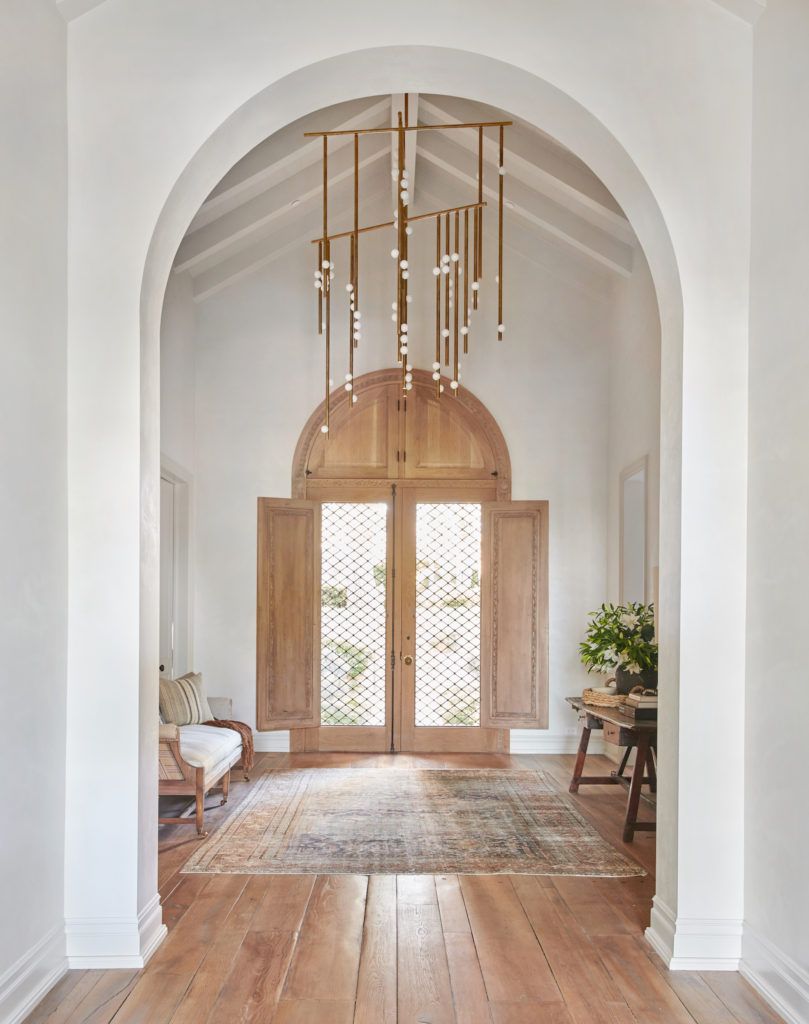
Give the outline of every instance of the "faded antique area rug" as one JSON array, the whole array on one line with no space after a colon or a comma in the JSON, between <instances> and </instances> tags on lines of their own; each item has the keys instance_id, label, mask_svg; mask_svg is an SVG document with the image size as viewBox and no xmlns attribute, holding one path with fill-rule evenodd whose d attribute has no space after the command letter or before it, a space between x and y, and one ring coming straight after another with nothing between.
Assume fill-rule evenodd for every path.
<instances>
[{"instance_id":1,"label":"faded antique area rug","mask_svg":"<svg viewBox=\"0 0 809 1024\"><path fill-rule=\"evenodd\" d=\"M487 769L397 770L331 767L269 771L258 781L240 807L191 857L182 871L192 873L296 874L301 873L405 874L410 873L523 874L621 877L643 875L644 870L607 843L540 771Z\"/></svg>"}]
</instances>

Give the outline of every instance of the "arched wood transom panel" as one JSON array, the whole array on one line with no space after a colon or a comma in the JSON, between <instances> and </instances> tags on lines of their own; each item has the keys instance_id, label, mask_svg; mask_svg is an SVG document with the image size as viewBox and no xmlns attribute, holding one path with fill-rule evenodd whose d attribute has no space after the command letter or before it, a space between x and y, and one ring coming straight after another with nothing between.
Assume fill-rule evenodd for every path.
<instances>
[{"instance_id":1,"label":"arched wood transom panel","mask_svg":"<svg viewBox=\"0 0 809 1024\"><path fill-rule=\"evenodd\" d=\"M305 499L310 481L457 481L496 482L498 500L509 500L511 489L510 459L504 437L493 417L482 403L465 388L453 396L445 379L445 393L438 399L430 373L414 370L412 392L402 393L400 372L392 368L357 377L354 388L359 400L351 409L349 393L342 389L331 394L329 437L320 432L324 416L323 403L312 414L299 438L293 465L292 496Z\"/></svg>"}]
</instances>

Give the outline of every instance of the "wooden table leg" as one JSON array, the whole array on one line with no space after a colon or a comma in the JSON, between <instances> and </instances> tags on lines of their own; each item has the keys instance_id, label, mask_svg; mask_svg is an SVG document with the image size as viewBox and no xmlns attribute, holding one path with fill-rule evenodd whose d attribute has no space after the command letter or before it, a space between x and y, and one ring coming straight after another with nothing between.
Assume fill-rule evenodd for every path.
<instances>
[{"instance_id":1,"label":"wooden table leg","mask_svg":"<svg viewBox=\"0 0 809 1024\"><path fill-rule=\"evenodd\" d=\"M633 746L628 745L625 750L617 772L615 772L616 778L622 779L624 771L628 762L629 757Z\"/></svg>"},{"instance_id":2,"label":"wooden table leg","mask_svg":"<svg viewBox=\"0 0 809 1024\"><path fill-rule=\"evenodd\" d=\"M647 755L648 779L651 793L656 793L657 787L655 756L655 752L654 748L650 743Z\"/></svg>"},{"instance_id":3,"label":"wooden table leg","mask_svg":"<svg viewBox=\"0 0 809 1024\"><path fill-rule=\"evenodd\" d=\"M588 747L591 730L585 722L583 727L572 779L569 788L569 792L573 793L577 793L579 788L579 781L583 774L583 770Z\"/></svg>"},{"instance_id":4,"label":"wooden table leg","mask_svg":"<svg viewBox=\"0 0 809 1024\"><path fill-rule=\"evenodd\" d=\"M648 734L642 732L638 734L636 754L629 790L623 834L623 842L633 842L634 834L634 827L637 820L637 815L642 786L650 748Z\"/></svg>"}]
</instances>

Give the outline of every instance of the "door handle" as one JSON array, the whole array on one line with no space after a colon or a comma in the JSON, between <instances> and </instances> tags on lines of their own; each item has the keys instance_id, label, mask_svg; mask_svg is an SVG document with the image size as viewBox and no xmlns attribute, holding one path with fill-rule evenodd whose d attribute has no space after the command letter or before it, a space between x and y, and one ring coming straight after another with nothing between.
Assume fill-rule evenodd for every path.
<instances>
[{"instance_id":1,"label":"door handle","mask_svg":"<svg viewBox=\"0 0 809 1024\"><path fill-rule=\"evenodd\" d=\"M409 655L408 655L403 658L405 665L411 665L413 662L413 657Z\"/></svg>"}]
</instances>

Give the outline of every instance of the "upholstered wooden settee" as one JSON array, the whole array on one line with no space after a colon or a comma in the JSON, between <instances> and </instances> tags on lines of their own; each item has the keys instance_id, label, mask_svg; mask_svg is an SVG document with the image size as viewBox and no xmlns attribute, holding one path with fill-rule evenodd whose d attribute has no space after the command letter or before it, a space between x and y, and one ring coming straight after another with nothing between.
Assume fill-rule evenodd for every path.
<instances>
[{"instance_id":1,"label":"upholstered wooden settee","mask_svg":"<svg viewBox=\"0 0 809 1024\"><path fill-rule=\"evenodd\" d=\"M159 796L193 796L195 803L195 817L159 817L160 824L195 824L200 837L206 835L204 828L204 802L206 794L214 788L222 788L221 807L228 799L231 770L239 766L242 759L242 741L238 733L231 729L197 724L189 725L159 724ZM231 717L232 702L226 698L209 698L208 702L215 718L226 719Z\"/></svg>"}]
</instances>

